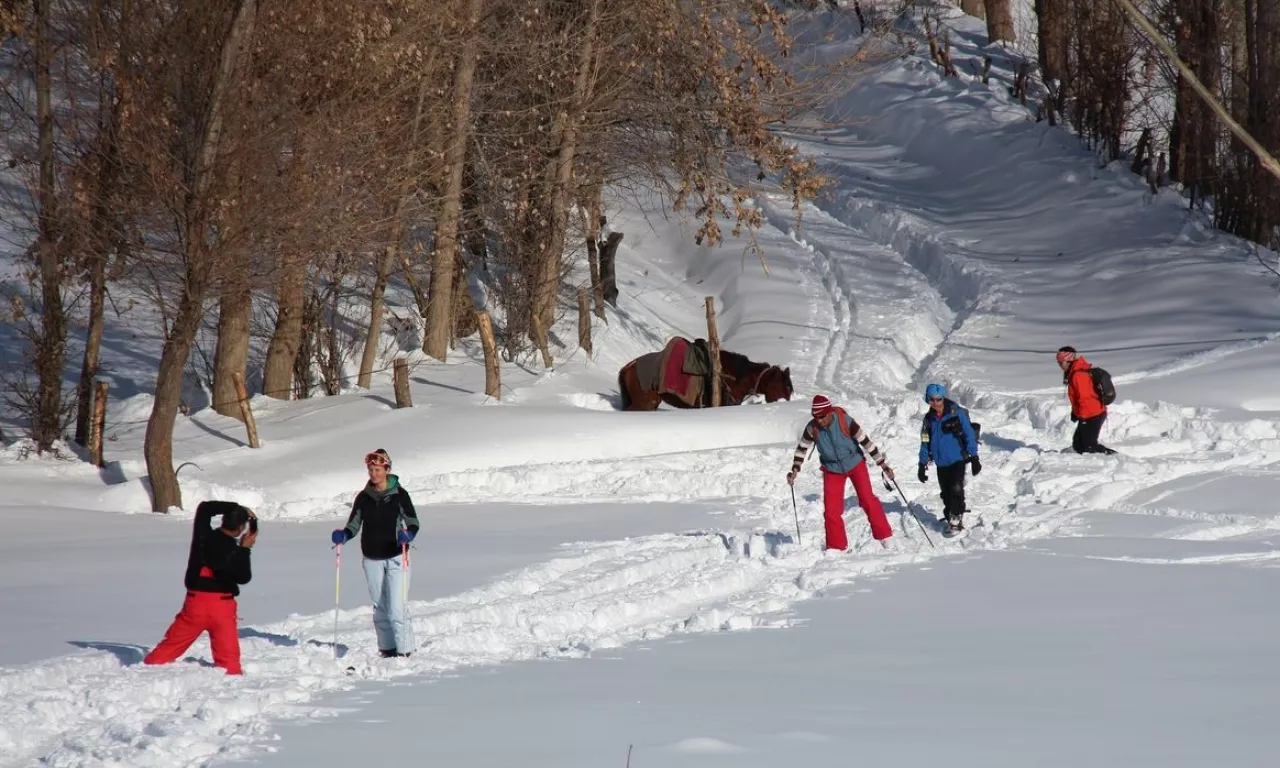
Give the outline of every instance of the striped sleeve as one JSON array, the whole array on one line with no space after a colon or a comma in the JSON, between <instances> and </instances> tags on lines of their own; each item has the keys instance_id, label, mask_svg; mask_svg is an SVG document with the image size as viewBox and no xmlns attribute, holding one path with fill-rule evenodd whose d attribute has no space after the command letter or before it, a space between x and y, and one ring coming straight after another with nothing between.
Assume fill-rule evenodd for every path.
<instances>
[{"instance_id":1,"label":"striped sleeve","mask_svg":"<svg viewBox=\"0 0 1280 768\"><path fill-rule=\"evenodd\" d=\"M869 456L881 469L885 469L887 458L880 451L876 445L854 419L849 417L851 436L861 447L865 454Z\"/></svg>"},{"instance_id":2,"label":"striped sleeve","mask_svg":"<svg viewBox=\"0 0 1280 768\"><path fill-rule=\"evenodd\" d=\"M804 461L812 447L816 439L816 430L812 419L806 426L803 431L794 453L792 471L798 473Z\"/></svg>"}]
</instances>

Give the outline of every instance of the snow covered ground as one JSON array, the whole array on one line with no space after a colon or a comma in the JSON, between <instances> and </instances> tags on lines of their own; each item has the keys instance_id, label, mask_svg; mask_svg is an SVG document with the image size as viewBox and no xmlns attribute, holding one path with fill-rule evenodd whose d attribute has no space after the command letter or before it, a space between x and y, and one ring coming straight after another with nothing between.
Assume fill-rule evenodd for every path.
<instances>
[{"instance_id":1,"label":"snow covered ground","mask_svg":"<svg viewBox=\"0 0 1280 768\"><path fill-rule=\"evenodd\" d=\"M597 333L594 361L577 352L548 375L507 367L510 397L487 403L480 368L466 359L414 368L414 410L393 410L386 381L369 391L294 403L254 400L264 447L247 449L239 423L204 410L179 420L176 449L188 509L204 498L233 498L256 508L264 521L253 580L240 601L246 676L232 679L209 667L206 642L193 646L190 663L147 669L138 664L179 607L190 515L148 515L140 450L147 395L112 404L107 472L68 460L22 458L14 445L0 458L0 579L0 766L348 765L382 751L419 764L601 766L665 766L890 763L897 765L1270 765L1275 758L1268 713L1279 675L1265 661L1279 623L1268 602L1279 584L1280 400L1270 392L1277 368L1278 287L1243 244L1205 228L1171 195L1152 199L1123 169L1098 168L1070 135L1034 123L996 82L942 81L921 57L886 62L793 135L838 181L795 230L786 201L761 198L769 275L735 243L713 251L695 246L679 223L629 207L610 221L626 235L619 255L620 308ZM362 454L386 447L424 520L414 557L411 613L422 649L407 660L376 661L368 602L354 549L342 560L341 601L334 621L334 555L326 540L363 482ZM724 346L793 369L794 401L694 412L619 413L612 408L617 367L675 335L700 336L703 295L717 295ZM896 494L880 490L895 529L895 548L881 550L852 499L848 504L851 552L822 553L820 479L810 465L796 484L800 538L784 476L810 397L821 391L847 405L883 447L937 546L930 546ZM970 506L983 523L958 542L937 535L936 487L913 478L922 389L942 380L983 425L983 473L970 481ZM1120 395L1102 437L1117 457L1067 453L1072 426L1052 352L1069 343L1115 374ZM821 13L808 16L812 56L847 50L846 24Z\"/></svg>"}]
</instances>

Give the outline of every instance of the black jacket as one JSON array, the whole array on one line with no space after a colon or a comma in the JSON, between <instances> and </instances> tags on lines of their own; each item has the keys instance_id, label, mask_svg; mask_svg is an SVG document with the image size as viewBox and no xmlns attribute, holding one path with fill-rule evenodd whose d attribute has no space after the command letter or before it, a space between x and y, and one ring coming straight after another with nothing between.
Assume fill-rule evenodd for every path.
<instances>
[{"instance_id":1,"label":"black jacket","mask_svg":"<svg viewBox=\"0 0 1280 768\"><path fill-rule=\"evenodd\" d=\"M350 539L360 532L362 553L366 558L384 560L400 555L402 549L396 540L401 526L416 534L419 529L419 521L409 494L400 484L396 475L389 475L387 489L380 493L369 484L357 496L345 528Z\"/></svg>"},{"instance_id":2,"label":"black jacket","mask_svg":"<svg viewBox=\"0 0 1280 768\"><path fill-rule=\"evenodd\" d=\"M239 595L239 585L246 584L251 580L251 550L239 545L236 539L210 527L211 519L241 506L232 502L218 501L205 501L197 507L189 557L184 582L187 590Z\"/></svg>"}]
</instances>

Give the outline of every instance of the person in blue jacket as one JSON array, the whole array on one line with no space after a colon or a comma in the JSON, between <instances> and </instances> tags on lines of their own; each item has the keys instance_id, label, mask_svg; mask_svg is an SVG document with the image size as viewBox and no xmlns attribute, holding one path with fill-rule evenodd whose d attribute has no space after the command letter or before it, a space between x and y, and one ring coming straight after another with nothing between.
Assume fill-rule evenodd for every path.
<instances>
[{"instance_id":1,"label":"person in blue jacket","mask_svg":"<svg viewBox=\"0 0 1280 768\"><path fill-rule=\"evenodd\" d=\"M927 467L931 460L936 466L944 512L951 534L963 530L963 515L967 512L965 498L965 464L972 464L972 475L977 476L981 470L976 434L966 410L947 398L945 386L937 383L927 385L924 398L930 407L922 422L918 477L920 482L928 482Z\"/></svg>"}]
</instances>

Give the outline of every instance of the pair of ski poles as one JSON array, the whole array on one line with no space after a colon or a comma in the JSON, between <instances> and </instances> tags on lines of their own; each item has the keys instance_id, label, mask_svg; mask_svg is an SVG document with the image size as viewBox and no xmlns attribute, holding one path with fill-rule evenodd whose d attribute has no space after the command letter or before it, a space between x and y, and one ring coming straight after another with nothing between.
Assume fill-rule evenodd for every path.
<instances>
[{"instance_id":1,"label":"pair of ski poles","mask_svg":"<svg viewBox=\"0 0 1280 768\"><path fill-rule=\"evenodd\" d=\"M907 509L916 521L931 547L936 548L934 543L912 505L907 499L895 480L890 481L888 477L883 477L886 490L895 490L903 501ZM798 515L798 507L795 495L794 485L791 484L791 496L793 504L793 511L797 532L797 544L802 545Z\"/></svg>"},{"instance_id":2,"label":"pair of ski poles","mask_svg":"<svg viewBox=\"0 0 1280 768\"><path fill-rule=\"evenodd\" d=\"M337 641L338 629L338 621L340 594L340 569L342 545L334 545L335 553L335 597L333 641L334 657L338 657L338 645ZM401 580L402 588L402 602L405 613L405 622L409 621L407 593L408 585L408 575L410 564L408 550L408 542L401 544L402 552L402 559L405 575Z\"/></svg>"}]
</instances>

